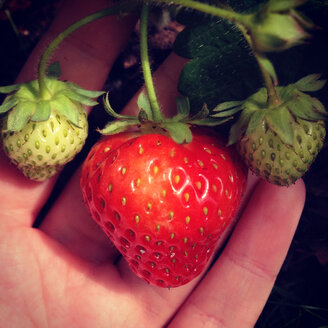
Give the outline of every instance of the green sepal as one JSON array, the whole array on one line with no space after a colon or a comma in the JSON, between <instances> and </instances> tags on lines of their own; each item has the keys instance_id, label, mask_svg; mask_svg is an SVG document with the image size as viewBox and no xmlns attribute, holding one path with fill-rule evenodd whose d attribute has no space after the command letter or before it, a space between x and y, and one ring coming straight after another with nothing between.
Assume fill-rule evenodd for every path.
<instances>
[{"instance_id":1,"label":"green sepal","mask_svg":"<svg viewBox=\"0 0 328 328\"><path fill-rule=\"evenodd\" d=\"M99 103L90 98L86 96L80 94L72 90L66 89L61 92L61 94L65 95L67 97L72 100L80 103L87 106L94 106L98 104Z\"/></svg>"},{"instance_id":2,"label":"green sepal","mask_svg":"<svg viewBox=\"0 0 328 328\"><path fill-rule=\"evenodd\" d=\"M108 93L107 92L104 98L103 96L103 102L105 109L108 113L111 116L118 119L134 119L137 117L133 116L123 115L116 113L112 107L111 106L109 102L108 95Z\"/></svg>"},{"instance_id":3,"label":"green sepal","mask_svg":"<svg viewBox=\"0 0 328 328\"><path fill-rule=\"evenodd\" d=\"M313 74L306 76L299 80L294 84L298 90L305 92L314 92L319 90L322 89L326 82L326 80L320 80L321 75L319 74Z\"/></svg>"},{"instance_id":4,"label":"green sepal","mask_svg":"<svg viewBox=\"0 0 328 328\"><path fill-rule=\"evenodd\" d=\"M323 120L327 118L328 114L325 110L323 104L317 99L303 93L301 97L295 97L288 102L287 105L290 111L297 117L307 120Z\"/></svg>"},{"instance_id":5,"label":"green sepal","mask_svg":"<svg viewBox=\"0 0 328 328\"><path fill-rule=\"evenodd\" d=\"M102 129L101 129L97 131L104 135L111 135L119 133L124 131L129 127L139 124L139 122L136 118L135 120L116 120L109 123Z\"/></svg>"},{"instance_id":6,"label":"green sepal","mask_svg":"<svg viewBox=\"0 0 328 328\"><path fill-rule=\"evenodd\" d=\"M187 124L180 122L169 122L169 123L161 125L165 130L167 130L170 135L170 136L177 144L190 143L192 140L192 134L190 130L190 128Z\"/></svg>"},{"instance_id":7,"label":"green sepal","mask_svg":"<svg viewBox=\"0 0 328 328\"><path fill-rule=\"evenodd\" d=\"M209 116L210 112L206 104L205 103L202 107L202 109L194 115L187 121L189 122L193 122L205 119L206 118Z\"/></svg>"},{"instance_id":8,"label":"green sepal","mask_svg":"<svg viewBox=\"0 0 328 328\"><path fill-rule=\"evenodd\" d=\"M248 135L250 134L262 123L267 112L267 110L265 109L260 109L262 110L258 110L253 113L250 118L247 129L245 134Z\"/></svg>"},{"instance_id":9,"label":"green sepal","mask_svg":"<svg viewBox=\"0 0 328 328\"><path fill-rule=\"evenodd\" d=\"M29 120L35 111L36 109L37 104L34 102L27 101L23 103L22 102L17 104L17 106L10 111L7 118L7 131L18 131L22 130Z\"/></svg>"},{"instance_id":10,"label":"green sepal","mask_svg":"<svg viewBox=\"0 0 328 328\"><path fill-rule=\"evenodd\" d=\"M145 124L145 123L149 122L149 118L147 113L142 107L140 110L139 108L138 116L138 120L141 124Z\"/></svg>"},{"instance_id":11,"label":"green sepal","mask_svg":"<svg viewBox=\"0 0 328 328\"><path fill-rule=\"evenodd\" d=\"M212 111L215 112L222 112L228 110L235 109L233 108L238 108L238 110L240 110L242 109L237 107L240 107L243 103L243 101L229 101L221 103L215 107Z\"/></svg>"},{"instance_id":12,"label":"green sepal","mask_svg":"<svg viewBox=\"0 0 328 328\"><path fill-rule=\"evenodd\" d=\"M38 81L36 80L25 83L22 83L16 93L17 94L15 95L23 101L26 99L32 100L33 101L37 101L38 97L39 99L39 94Z\"/></svg>"},{"instance_id":13,"label":"green sepal","mask_svg":"<svg viewBox=\"0 0 328 328\"><path fill-rule=\"evenodd\" d=\"M188 97L180 96L176 98L177 115L172 119L175 121L180 121L184 120L188 118L190 113L190 104L189 99Z\"/></svg>"},{"instance_id":14,"label":"green sepal","mask_svg":"<svg viewBox=\"0 0 328 328\"><path fill-rule=\"evenodd\" d=\"M18 104L19 100L15 95L11 95L11 96L6 97L2 105L0 105L0 114L4 113L8 111L12 108Z\"/></svg>"},{"instance_id":15,"label":"green sepal","mask_svg":"<svg viewBox=\"0 0 328 328\"><path fill-rule=\"evenodd\" d=\"M41 121L45 121L49 119L51 113L51 109L50 102L47 100L40 100L37 104L36 110L32 117L31 116L31 121L39 122Z\"/></svg>"},{"instance_id":16,"label":"green sepal","mask_svg":"<svg viewBox=\"0 0 328 328\"><path fill-rule=\"evenodd\" d=\"M57 112L59 114L64 116L69 121L76 126L79 127L79 114L77 106L81 106L82 105L72 102L69 98L62 94L59 94L51 100L51 108Z\"/></svg>"},{"instance_id":17,"label":"green sepal","mask_svg":"<svg viewBox=\"0 0 328 328\"><path fill-rule=\"evenodd\" d=\"M250 111L243 110L241 113L240 117L238 118L237 122L232 125L229 132L229 139L227 145L229 146L237 142L243 135L246 131L251 118L254 112Z\"/></svg>"},{"instance_id":18,"label":"green sepal","mask_svg":"<svg viewBox=\"0 0 328 328\"><path fill-rule=\"evenodd\" d=\"M19 89L21 85L22 84L13 84L15 85L11 85L0 87L0 93L4 93L5 94L10 93Z\"/></svg>"},{"instance_id":19,"label":"green sepal","mask_svg":"<svg viewBox=\"0 0 328 328\"><path fill-rule=\"evenodd\" d=\"M294 130L292 124L294 120L291 114L286 107L282 106L268 111L266 117L265 115L266 122L272 131L274 131L280 138L283 142L292 146L294 143Z\"/></svg>"},{"instance_id":20,"label":"green sepal","mask_svg":"<svg viewBox=\"0 0 328 328\"><path fill-rule=\"evenodd\" d=\"M153 119L153 115L150 102L148 96L143 92L141 92L138 97L137 101L137 105L139 109L139 110L143 110L147 115L147 120L151 120Z\"/></svg>"},{"instance_id":21,"label":"green sepal","mask_svg":"<svg viewBox=\"0 0 328 328\"><path fill-rule=\"evenodd\" d=\"M105 94L105 91L99 91L87 90L82 88L76 84L71 82L67 82L67 84L72 91L80 95L90 98L97 98L102 95Z\"/></svg>"},{"instance_id":22,"label":"green sepal","mask_svg":"<svg viewBox=\"0 0 328 328\"><path fill-rule=\"evenodd\" d=\"M226 102L219 105L214 108L213 111L217 113L211 115L211 117L220 118L226 117L230 117L235 114L242 110L241 104L243 103L240 101L233 101L229 102Z\"/></svg>"},{"instance_id":23,"label":"green sepal","mask_svg":"<svg viewBox=\"0 0 328 328\"><path fill-rule=\"evenodd\" d=\"M208 117L203 119L190 121L189 124L193 125L202 126L208 126L212 127L216 126L221 125L233 119L233 117L231 116L229 117L224 118L220 120L216 119L218 118L214 118Z\"/></svg>"}]
</instances>

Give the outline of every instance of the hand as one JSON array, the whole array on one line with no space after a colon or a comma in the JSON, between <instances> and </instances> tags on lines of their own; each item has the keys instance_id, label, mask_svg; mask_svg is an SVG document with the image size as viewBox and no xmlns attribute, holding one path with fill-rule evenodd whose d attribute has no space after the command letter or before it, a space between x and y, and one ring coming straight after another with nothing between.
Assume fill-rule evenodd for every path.
<instances>
[{"instance_id":1,"label":"hand","mask_svg":"<svg viewBox=\"0 0 328 328\"><path fill-rule=\"evenodd\" d=\"M55 177L43 183L32 182L23 177L1 153L0 160L0 327L98 327L230 327L253 327L263 308L286 255L304 205L305 191L302 180L287 189L275 186L251 177L238 222L225 249L208 272L191 283L175 289L167 290L148 285L132 273L123 259L104 234L94 223L82 202L79 186L80 171L78 170L51 209L38 229L32 228L36 216L48 198L55 183ZM101 89L115 59L122 49L135 23L135 19L130 17L120 18L113 17L103 19L86 26L69 37L57 50L54 57L60 61L64 79L71 80L85 88L97 90ZM24 81L36 78L34 72L41 52L53 37L76 19L108 5L106 0L82 1L71 0L65 3L49 31L29 58L18 79ZM172 54L156 73L156 87L161 105L169 110L174 108L174 98L178 76L184 61ZM135 96L125 108L126 113L134 111L136 100Z\"/></svg>"}]
</instances>

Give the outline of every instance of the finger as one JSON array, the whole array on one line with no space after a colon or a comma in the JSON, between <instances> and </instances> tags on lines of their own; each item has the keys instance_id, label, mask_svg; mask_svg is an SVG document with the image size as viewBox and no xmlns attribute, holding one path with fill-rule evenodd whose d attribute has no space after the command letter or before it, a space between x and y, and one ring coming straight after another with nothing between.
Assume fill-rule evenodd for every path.
<instances>
[{"instance_id":1,"label":"finger","mask_svg":"<svg viewBox=\"0 0 328 328\"><path fill-rule=\"evenodd\" d=\"M101 89L110 69L112 64L124 45L134 25L134 19L128 18L107 17L87 25L74 33L60 45L53 55L52 61L61 60L62 78L75 82L88 89ZM11 225L24 225L31 226L37 214L52 190L56 177L42 183L30 181L21 174L11 165L1 151L0 156L0 213L6 213L13 218L5 223ZM18 82L36 79L38 61L42 53L53 38L69 25L78 19L107 6L111 3L105 0L83 1L72 0L65 2L50 28L30 56L17 80ZM94 33L97 31L103 31L103 33Z\"/></svg>"},{"instance_id":2,"label":"finger","mask_svg":"<svg viewBox=\"0 0 328 328\"><path fill-rule=\"evenodd\" d=\"M103 231L99 229L91 218L85 206L82 202L82 198L79 183L80 171L78 171L49 212L40 227L40 229L69 248L73 253L88 260L95 261L115 261L120 254L113 246ZM185 60L178 57L172 54L167 59L154 74L159 100L162 106L167 112L174 106L175 96L177 96L177 81ZM137 94L124 109L124 113L136 114L137 107L136 104Z\"/></svg>"},{"instance_id":3,"label":"finger","mask_svg":"<svg viewBox=\"0 0 328 328\"><path fill-rule=\"evenodd\" d=\"M282 188L263 182L259 184L240 222L237 226L227 246L218 260L172 321L170 327L199 327L199 322L205 322L207 327L253 327L257 320L267 300L286 255L298 223L303 208L305 197L305 189L302 181L298 181L295 185L289 188Z\"/></svg>"}]
</instances>

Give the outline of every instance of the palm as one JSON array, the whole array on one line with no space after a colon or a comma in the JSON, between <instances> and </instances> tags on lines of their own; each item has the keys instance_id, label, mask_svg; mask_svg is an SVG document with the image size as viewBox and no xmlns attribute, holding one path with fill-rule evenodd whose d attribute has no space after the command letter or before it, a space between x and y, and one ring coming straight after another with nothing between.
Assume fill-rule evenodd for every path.
<instances>
[{"instance_id":1,"label":"palm","mask_svg":"<svg viewBox=\"0 0 328 328\"><path fill-rule=\"evenodd\" d=\"M150 286L133 274L114 247L91 219L82 202L79 186L79 171L75 174L38 229L32 228L35 218L51 193L56 178L43 183L36 183L27 180L12 167L1 152L0 162L0 327L161 327L170 322L170 327L222 327L250 327L254 325L267 299L285 256L298 222L304 201L304 187L301 181L291 188L281 188L251 179L243 206L241 218L223 253L207 273L185 286L169 290ZM101 89L111 65L121 50L135 23L133 18L104 19L93 24L91 29L85 27L59 49L55 55L62 63L63 78L75 82L88 89ZM184 61L172 55L156 73L157 90L161 105L169 111L174 109L173 105L178 75ZM107 0L96 0L91 2L67 1L48 34L49 39L74 20L107 5ZM47 37L33 53L24 67L18 80L30 80ZM124 110L131 113L136 106L134 98ZM109 29L113 33L93 33Z\"/></svg>"},{"instance_id":2,"label":"palm","mask_svg":"<svg viewBox=\"0 0 328 328\"><path fill-rule=\"evenodd\" d=\"M38 327L45 327L48 321L62 327L89 327L93 325L100 327L107 327L109 322L114 326L120 327L126 325L130 327L139 324L144 327L153 326L162 326L170 317L181 303L189 289L184 287L170 291L149 286L129 271L125 262L119 258L118 253L105 236L95 225L80 200L73 203L69 202L66 207L56 206L48 215L48 224L43 224L43 231L25 226L17 225L17 203L12 207L6 209L7 214L2 217L2 222L7 224L2 231L1 240L6 249L0 254L0 261L4 269L0 272L0 279L3 289L1 296L1 304L7 305L10 318L15 328L11 309L21 309L18 322L23 319L36 322ZM70 234L65 241L65 231L58 237L62 243L50 238L44 231L51 230L52 220L65 222ZM69 195L76 200L79 196L78 184L74 183L78 178L77 174L72 183L64 193L64 199L59 199L59 203L68 200L65 195ZM28 211L25 215L18 220L28 220ZM69 242L70 249L62 245ZM8 298L13 301L7 303ZM20 195L15 194L18 200Z\"/></svg>"}]
</instances>

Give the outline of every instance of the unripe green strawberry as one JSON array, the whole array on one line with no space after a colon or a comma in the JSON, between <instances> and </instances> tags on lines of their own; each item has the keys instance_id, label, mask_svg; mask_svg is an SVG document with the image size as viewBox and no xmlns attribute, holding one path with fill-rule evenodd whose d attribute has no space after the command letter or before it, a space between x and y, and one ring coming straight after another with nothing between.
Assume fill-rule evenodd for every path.
<instances>
[{"instance_id":1,"label":"unripe green strawberry","mask_svg":"<svg viewBox=\"0 0 328 328\"><path fill-rule=\"evenodd\" d=\"M289 185L293 183L303 175L307 171L322 147L325 136L325 129L323 121L314 122L297 119L293 124L293 128L295 132L294 144L290 145L284 142L268 125L264 119L251 134L243 137L238 144L238 150L250 169L258 175L270 182L279 185Z\"/></svg>"},{"instance_id":2,"label":"unripe green strawberry","mask_svg":"<svg viewBox=\"0 0 328 328\"><path fill-rule=\"evenodd\" d=\"M79 127L75 126L64 117L53 110L50 115L48 121L35 122L29 121L22 130L15 132L1 132L4 150L11 160L25 176L33 180L42 181L54 175L61 169L63 165L72 160L75 156L82 148L88 134L88 124L85 109L79 108Z\"/></svg>"},{"instance_id":3,"label":"unripe green strawberry","mask_svg":"<svg viewBox=\"0 0 328 328\"><path fill-rule=\"evenodd\" d=\"M85 90L70 82L63 82L51 77L45 77L45 88L42 94L37 80L25 83L0 88L1 93L10 93L0 107L0 114L5 113L1 122L0 134L4 150L10 159L24 175L33 180L42 181L54 175L82 149L88 134L88 125L86 113L83 105L92 106L98 103L92 99L104 93L102 92Z\"/></svg>"},{"instance_id":4,"label":"unripe green strawberry","mask_svg":"<svg viewBox=\"0 0 328 328\"><path fill-rule=\"evenodd\" d=\"M325 81L319 80L319 75L314 74L306 77L293 84L283 87L276 87L277 98L280 103L274 104L268 104L267 90L263 88L240 104L237 105L241 111L240 117L230 130L229 144L236 143L238 151L250 169L255 173L270 182L279 185L287 186L293 183L302 176L308 170L323 146L324 140L326 134L324 120L327 116L324 106L318 99L308 95L304 91L317 91L324 85Z\"/></svg>"}]
</instances>

